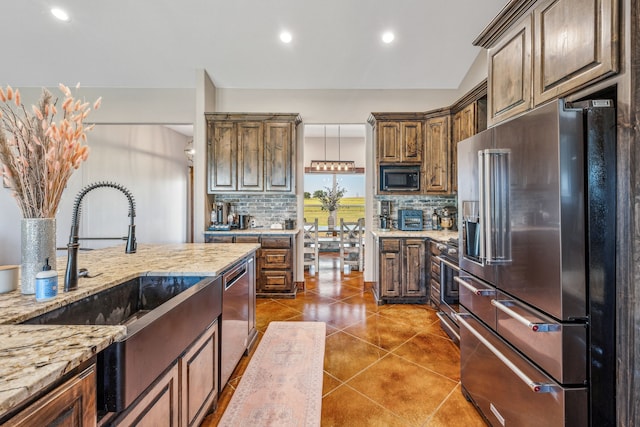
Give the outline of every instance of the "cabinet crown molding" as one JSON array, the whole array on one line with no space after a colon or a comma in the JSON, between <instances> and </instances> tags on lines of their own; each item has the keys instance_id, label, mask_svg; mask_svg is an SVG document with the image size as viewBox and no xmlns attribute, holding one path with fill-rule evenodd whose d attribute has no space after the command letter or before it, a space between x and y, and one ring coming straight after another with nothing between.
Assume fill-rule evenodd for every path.
<instances>
[{"instance_id":1,"label":"cabinet crown molding","mask_svg":"<svg viewBox=\"0 0 640 427\"><path fill-rule=\"evenodd\" d=\"M509 30L511 26L527 13L530 9L538 0L511 0L475 39L472 45L483 47L487 49L491 47Z\"/></svg>"},{"instance_id":2,"label":"cabinet crown molding","mask_svg":"<svg viewBox=\"0 0 640 427\"><path fill-rule=\"evenodd\" d=\"M249 120L256 121L272 121L276 122L283 121L292 121L296 126L302 122L302 116L298 113L253 113L231 112L210 112L205 114L205 119L210 120L245 121Z\"/></svg>"}]
</instances>

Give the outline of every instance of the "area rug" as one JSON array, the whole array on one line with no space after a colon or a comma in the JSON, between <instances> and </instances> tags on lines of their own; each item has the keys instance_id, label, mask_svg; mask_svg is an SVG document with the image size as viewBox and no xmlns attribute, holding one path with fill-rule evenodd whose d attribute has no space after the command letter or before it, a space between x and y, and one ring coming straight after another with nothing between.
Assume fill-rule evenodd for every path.
<instances>
[{"instance_id":1,"label":"area rug","mask_svg":"<svg viewBox=\"0 0 640 427\"><path fill-rule=\"evenodd\" d=\"M323 368L326 326L324 322L271 322L268 327L222 417L219 426L231 427L246 426L254 427L271 426L278 427L319 426L321 418Z\"/></svg>"}]
</instances>

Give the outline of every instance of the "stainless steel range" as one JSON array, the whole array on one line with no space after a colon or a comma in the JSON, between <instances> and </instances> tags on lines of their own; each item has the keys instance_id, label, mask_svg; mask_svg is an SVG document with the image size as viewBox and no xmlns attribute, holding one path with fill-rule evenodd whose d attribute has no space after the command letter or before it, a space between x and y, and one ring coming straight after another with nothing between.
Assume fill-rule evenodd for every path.
<instances>
[{"instance_id":1,"label":"stainless steel range","mask_svg":"<svg viewBox=\"0 0 640 427\"><path fill-rule=\"evenodd\" d=\"M459 311L459 297L458 282L454 279L459 276L458 257L458 239L453 238L445 242L432 242L432 280L431 284L432 288L431 297L432 302L439 310L437 314L440 320L442 328L455 343L459 345L460 337L460 331L456 316Z\"/></svg>"}]
</instances>

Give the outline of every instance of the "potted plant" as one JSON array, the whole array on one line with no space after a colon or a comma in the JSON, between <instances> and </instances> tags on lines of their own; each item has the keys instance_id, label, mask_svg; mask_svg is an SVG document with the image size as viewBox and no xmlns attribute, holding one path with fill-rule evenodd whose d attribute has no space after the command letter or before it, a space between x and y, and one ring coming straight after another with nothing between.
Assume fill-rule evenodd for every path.
<instances>
[{"instance_id":1,"label":"potted plant","mask_svg":"<svg viewBox=\"0 0 640 427\"><path fill-rule=\"evenodd\" d=\"M94 127L82 124L91 110L89 103L74 99L70 89L60 83L59 87L64 96L59 113L56 106L57 100L47 89L43 89L39 102L28 110L22 103L19 90L13 90L9 85L6 89L0 88L0 162L4 185L11 190L23 216L21 223L22 242L21 251L21 289L24 294L35 293L35 274L42 269L46 258L55 270L55 217L62 194L71 175L87 158L89 151L86 141L86 133ZM94 110L100 106L101 98L92 105Z\"/></svg>"},{"instance_id":2,"label":"potted plant","mask_svg":"<svg viewBox=\"0 0 640 427\"><path fill-rule=\"evenodd\" d=\"M318 197L321 203L321 210L329 212L328 223L329 230L335 227L335 213L339 206L340 206L339 201L343 197L347 190L343 188L336 184L333 188L325 187L325 190L321 191Z\"/></svg>"}]
</instances>

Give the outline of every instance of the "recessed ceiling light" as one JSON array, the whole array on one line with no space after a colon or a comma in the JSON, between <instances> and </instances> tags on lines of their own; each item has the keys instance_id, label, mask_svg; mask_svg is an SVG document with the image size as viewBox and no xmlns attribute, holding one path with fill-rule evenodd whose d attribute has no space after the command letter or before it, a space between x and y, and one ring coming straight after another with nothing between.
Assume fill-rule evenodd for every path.
<instances>
[{"instance_id":1,"label":"recessed ceiling light","mask_svg":"<svg viewBox=\"0 0 640 427\"><path fill-rule=\"evenodd\" d=\"M292 41L292 37L291 33L287 31L284 31L280 33L280 40L285 43L289 43Z\"/></svg>"},{"instance_id":2,"label":"recessed ceiling light","mask_svg":"<svg viewBox=\"0 0 640 427\"><path fill-rule=\"evenodd\" d=\"M58 8L51 8L51 13L58 19L66 22L70 20L70 18L67 12L62 9Z\"/></svg>"},{"instance_id":3,"label":"recessed ceiling light","mask_svg":"<svg viewBox=\"0 0 640 427\"><path fill-rule=\"evenodd\" d=\"M387 44L392 42L393 41L395 37L393 33L389 31L382 34L382 41Z\"/></svg>"}]
</instances>

